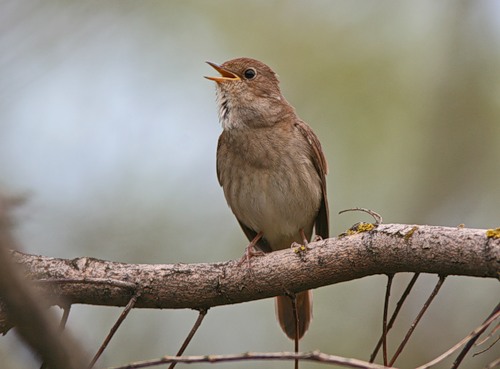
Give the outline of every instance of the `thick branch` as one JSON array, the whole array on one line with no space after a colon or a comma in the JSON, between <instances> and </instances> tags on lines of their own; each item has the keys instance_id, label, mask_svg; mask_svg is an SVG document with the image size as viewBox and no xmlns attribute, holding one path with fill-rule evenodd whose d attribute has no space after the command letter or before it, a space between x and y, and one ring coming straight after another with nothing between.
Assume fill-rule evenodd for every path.
<instances>
[{"instance_id":1,"label":"thick branch","mask_svg":"<svg viewBox=\"0 0 500 369\"><path fill-rule=\"evenodd\" d=\"M253 257L251 269L234 261L208 264L129 264L105 261L86 257L70 260L44 257L12 252L14 261L23 265L28 278L36 281L55 304L62 296L67 302L97 305L125 306L137 287L142 293L136 304L140 308L205 308L266 298L282 294L286 291L295 292L360 278L371 275L404 272L415 272L497 278L500 272L500 238L488 237L485 230L447 227L385 224L372 231L339 238L334 238L312 243L309 250L290 249L272 253L263 257ZM8 326L0 314L0 332L5 332Z\"/></svg>"}]
</instances>

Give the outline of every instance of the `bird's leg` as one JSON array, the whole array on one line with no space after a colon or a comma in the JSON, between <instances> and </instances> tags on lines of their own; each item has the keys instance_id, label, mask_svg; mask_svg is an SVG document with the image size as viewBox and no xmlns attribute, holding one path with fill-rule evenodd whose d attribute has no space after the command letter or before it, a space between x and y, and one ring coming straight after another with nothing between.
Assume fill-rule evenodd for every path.
<instances>
[{"instance_id":1,"label":"bird's leg","mask_svg":"<svg viewBox=\"0 0 500 369\"><path fill-rule=\"evenodd\" d=\"M294 242L291 244L291 248L293 249L297 248L301 248L305 251L307 249L309 249L309 242L306 237L305 234L304 230L302 228L298 230L303 243L302 245L296 242Z\"/></svg>"},{"instance_id":2,"label":"bird's leg","mask_svg":"<svg viewBox=\"0 0 500 369\"><path fill-rule=\"evenodd\" d=\"M308 248L309 242L307 238L303 229L302 228L299 230L300 236L301 236L305 247Z\"/></svg>"},{"instance_id":3,"label":"bird's leg","mask_svg":"<svg viewBox=\"0 0 500 369\"><path fill-rule=\"evenodd\" d=\"M250 259L255 256L262 256L266 253L256 248L256 245L259 240L263 237L263 233L262 231L257 234L247 246L245 249L245 253L237 264L241 266L245 261L247 261L249 269L251 266Z\"/></svg>"}]
</instances>

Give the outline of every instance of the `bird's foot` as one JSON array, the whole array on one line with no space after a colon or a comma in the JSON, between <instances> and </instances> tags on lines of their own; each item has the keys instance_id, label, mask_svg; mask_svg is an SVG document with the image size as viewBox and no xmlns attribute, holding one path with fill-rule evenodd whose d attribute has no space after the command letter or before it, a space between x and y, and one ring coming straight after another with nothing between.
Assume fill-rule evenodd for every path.
<instances>
[{"instance_id":1,"label":"bird's foot","mask_svg":"<svg viewBox=\"0 0 500 369\"><path fill-rule=\"evenodd\" d=\"M291 245L291 247L296 254L299 254L304 253L309 249L307 245L300 244L296 242L293 242Z\"/></svg>"},{"instance_id":2,"label":"bird's foot","mask_svg":"<svg viewBox=\"0 0 500 369\"><path fill-rule=\"evenodd\" d=\"M240 266L244 263L247 262L247 267L251 269L251 260L253 257L260 256L264 256L265 254L263 251L259 250L256 246L251 243L245 248L245 252L244 254L241 258L238 263L238 266Z\"/></svg>"},{"instance_id":3,"label":"bird's foot","mask_svg":"<svg viewBox=\"0 0 500 369\"><path fill-rule=\"evenodd\" d=\"M251 258L255 257L256 256L264 256L265 254L262 250L258 249L256 245L258 241L262 238L263 233L259 232L252 240L245 249L245 253L239 261L237 266L241 266L245 261L248 263L247 267L251 269Z\"/></svg>"}]
</instances>

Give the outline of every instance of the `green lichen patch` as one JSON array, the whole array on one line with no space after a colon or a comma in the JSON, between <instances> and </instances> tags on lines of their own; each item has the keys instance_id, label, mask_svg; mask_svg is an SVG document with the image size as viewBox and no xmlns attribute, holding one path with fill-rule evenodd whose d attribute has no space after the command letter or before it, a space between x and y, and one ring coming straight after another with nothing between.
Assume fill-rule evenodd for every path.
<instances>
[{"instance_id":1,"label":"green lichen patch","mask_svg":"<svg viewBox=\"0 0 500 369\"><path fill-rule=\"evenodd\" d=\"M359 222L354 225L350 228L341 234L340 233L339 237L343 237L370 231L374 230L377 226L371 223Z\"/></svg>"},{"instance_id":2,"label":"green lichen patch","mask_svg":"<svg viewBox=\"0 0 500 369\"><path fill-rule=\"evenodd\" d=\"M419 228L418 226L416 226L412 227L404 236L404 238L407 242Z\"/></svg>"},{"instance_id":3,"label":"green lichen patch","mask_svg":"<svg viewBox=\"0 0 500 369\"><path fill-rule=\"evenodd\" d=\"M499 228L493 229L488 229L486 232L486 234L487 238L500 239L500 226Z\"/></svg>"}]
</instances>

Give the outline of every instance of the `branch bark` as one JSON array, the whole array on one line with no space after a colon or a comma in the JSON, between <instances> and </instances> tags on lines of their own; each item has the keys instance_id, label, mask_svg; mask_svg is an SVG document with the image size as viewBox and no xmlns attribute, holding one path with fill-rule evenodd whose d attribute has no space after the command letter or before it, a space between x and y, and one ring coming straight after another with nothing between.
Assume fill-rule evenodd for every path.
<instances>
[{"instance_id":1,"label":"branch bark","mask_svg":"<svg viewBox=\"0 0 500 369\"><path fill-rule=\"evenodd\" d=\"M371 231L343 237L329 239L311 243L310 249L304 250L299 248L274 252L263 257L252 258L251 269L234 261L206 264L128 264L85 257L70 260L25 254L15 251L11 252L14 262L22 265L27 277L35 282L52 304L60 304L61 298L68 303L75 303L124 307L138 288L142 293L136 304L136 308L184 308L199 309L266 298L290 292L295 292L356 279L377 274L391 274L399 272L414 272L494 278L500 277L500 239L498 233L477 229L391 224L384 224ZM0 332L4 333L12 326L0 310Z\"/></svg>"}]
</instances>

